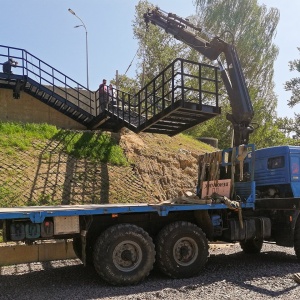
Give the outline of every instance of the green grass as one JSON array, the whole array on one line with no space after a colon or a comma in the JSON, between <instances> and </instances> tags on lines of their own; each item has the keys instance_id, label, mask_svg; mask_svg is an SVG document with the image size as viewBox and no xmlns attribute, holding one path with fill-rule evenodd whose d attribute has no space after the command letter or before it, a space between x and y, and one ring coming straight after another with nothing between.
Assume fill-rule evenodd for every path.
<instances>
[{"instance_id":1,"label":"green grass","mask_svg":"<svg viewBox=\"0 0 300 300\"><path fill-rule=\"evenodd\" d=\"M50 139L60 131L56 127L46 124L40 124L26 123L26 124L10 122L0 122L0 146L3 151L5 149L6 153L14 154L14 148L23 151L27 150L32 146L32 142L36 140L43 140Z\"/></svg>"},{"instance_id":2,"label":"green grass","mask_svg":"<svg viewBox=\"0 0 300 300\"><path fill-rule=\"evenodd\" d=\"M2 184L4 185L0 185L0 201L1 207L9 207L10 204L11 206L11 199L13 198L17 198L17 196L15 191L10 185L6 185L6 183Z\"/></svg>"},{"instance_id":3,"label":"green grass","mask_svg":"<svg viewBox=\"0 0 300 300\"><path fill-rule=\"evenodd\" d=\"M106 133L98 132L92 132L88 131L84 132L76 132L66 131L55 136L65 145L64 151L69 154L77 158L88 158L93 161L97 161L114 164L115 165L127 166L128 164L127 160L124 154L122 149L110 135Z\"/></svg>"},{"instance_id":4,"label":"green grass","mask_svg":"<svg viewBox=\"0 0 300 300\"><path fill-rule=\"evenodd\" d=\"M126 166L129 164L124 154L122 149L112 137L110 134L104 133L97 131L73 131L61 130L54 126L46 124L42 124L6 122L0 122L0 149L9 155L15 155L15 150L24 151L29 150L34 142L49 140L58 140L63 146L63 150L68 154L78 158L84 158L99 162L109 163L117 165Z\"/></svg>"},{"instance_id":5,"label":"green grass","mask_svg":"<svg viewBox=\"0 0 300 300\"><path fill-rule=\"evenodd\" d=\"M180 134L181 137L184 142L184 143L189 145L189 147L195 147L195 149L199 149L199 145L201 145L201 149L204 151L208 151L209 152L213 151L213 147L207 144L200 141L194 137L186 134Z\"/></svg>"}]
</instances>

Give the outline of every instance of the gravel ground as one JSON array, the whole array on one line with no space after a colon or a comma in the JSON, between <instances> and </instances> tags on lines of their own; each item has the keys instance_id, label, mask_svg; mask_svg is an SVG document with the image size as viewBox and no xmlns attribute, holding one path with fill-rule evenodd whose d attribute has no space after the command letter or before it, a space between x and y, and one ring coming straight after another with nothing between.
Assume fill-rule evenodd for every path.
<instances>
[{"instance_id":1,"label":"gravel ground","mask_svg":"<svg viewBox=\"0 0 300 300\"><path fill-rule=\"evenodd\" d=\"M201 275L193 278L178 280L170 279L154 270L146 280L137 286L121 287L113 287L102 281L96 274L93 268L86 268L77 260L71 260L42 263L33 263L1 267L0 286L0 299L66 299L111 299L115 300L130 299L140 300L163 299L183 299L187 300L204 299L299 299L300 285L293 280L292 275L300 272L300 265L297 261L292 248L285 248L270 244L264 244L261 254L257 255L247 255L242 253L238 244L231 246L223 246L211 247L209 260Z\"/></svg>"}]
</instances>

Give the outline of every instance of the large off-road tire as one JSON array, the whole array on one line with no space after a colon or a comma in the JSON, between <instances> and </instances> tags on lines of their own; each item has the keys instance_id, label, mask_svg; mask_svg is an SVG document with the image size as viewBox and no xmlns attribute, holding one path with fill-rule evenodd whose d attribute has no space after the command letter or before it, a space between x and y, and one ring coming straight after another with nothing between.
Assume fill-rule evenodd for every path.
<instances>
[{"instance_id":1,"label":"large off-road tire","mask_svg":"<svg viewBox=\"0 0 300 300\"><path fill-rule=\"evenodd\" d=\"M186 278L194 276L198 274L204 266L208 258L208 242L205 235L201 229L194 224L183 221L178 221L165 226L159 233L156 242L156 248L157 256L156 256L158 268L165 274L173 278Z\"/></svg>"},{"instance_id":2,"label":"large off-road tire","mask_svg":"<svg viewBox=\"0 0 300 300\"><path fill-rule=\"evenodd\" d=\"M296 255L298 260L300 261L300 214L299 214L295 225L294 238L294 247L295 253Z\"/></svg>"},{"instance_id":3,"label":"large off-road tire","mask_svg":"<svg viewBox=\"0 0 300 300\"><path fill-rule=\"evenodd\" d=\"M254 238L249 240L243 241L240 242L240 245L244 253L249 254L259 254L262 248L263 244L263 240L261 239Z\"/></svg>"},{"instance_id":4,"label":"large off-road tire","mask_svg":"<svg viewBox=\"0 0 300 300\"><path fill-rule=\"evenodd\" d=\"M155 248L151 238L143 229L137 226L129 224L118 224L107 229L99 236L94 246L94 251L93 256L94 262L94 266L100 277L111 284L118 285L130 285L138 283L148 276L153 266L155 259Z\"/></svg>"}]
</instances>

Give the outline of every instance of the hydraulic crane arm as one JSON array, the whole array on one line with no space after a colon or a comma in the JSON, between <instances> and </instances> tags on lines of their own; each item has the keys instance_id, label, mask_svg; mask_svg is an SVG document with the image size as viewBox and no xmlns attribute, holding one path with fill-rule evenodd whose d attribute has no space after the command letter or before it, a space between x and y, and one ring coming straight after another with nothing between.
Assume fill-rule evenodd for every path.
<instances>
[{"instance_id":1,"label":"hydraulic crane arm","mask_svg":"<svg viewBox=\"0 0 300 300\"><path fill-rule=\"evenodd\" d=\"M157 7L143 15L147 25L149 22L162 28L168 33L172 34L176 38L202 54L209 59L218 61L221 73L221 77L223 81L229 97L232 113L227 115L227 119L233 124L234 132L234 146L248 143L249 138L249 134L253 132L253 127L250 125L254 114L252 105L238 56L234 45L228 43L216 36L213 36L186 20L181 18L174 14L164 12ZM220 56L223 52L225 59L226 67L221 63ZM200 37L200 32L209 38L209 42Z\"/></svg>"}]
</instances>

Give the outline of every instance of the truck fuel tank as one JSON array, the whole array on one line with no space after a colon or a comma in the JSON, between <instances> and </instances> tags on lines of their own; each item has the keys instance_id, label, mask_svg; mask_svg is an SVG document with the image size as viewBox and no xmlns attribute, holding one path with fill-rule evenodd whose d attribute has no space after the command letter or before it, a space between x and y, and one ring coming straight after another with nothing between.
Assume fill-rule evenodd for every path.
<instances>
[{"instance_id":1,"label":"truck fuel tank","mask_svg":"<svg viewBox=\"0 0 300 300\"><path fill-rule=\"evenodd\" d=\"M224 230L223 235L224 239L228 241L242 241L249 240L255 238L263 239L271 237L271 219L264 217L258 217L256 218L252 218L243 220L243 228L242 228L238 219L232 219L228 220L228 227Z\"/></svg>"}]
</instances>

